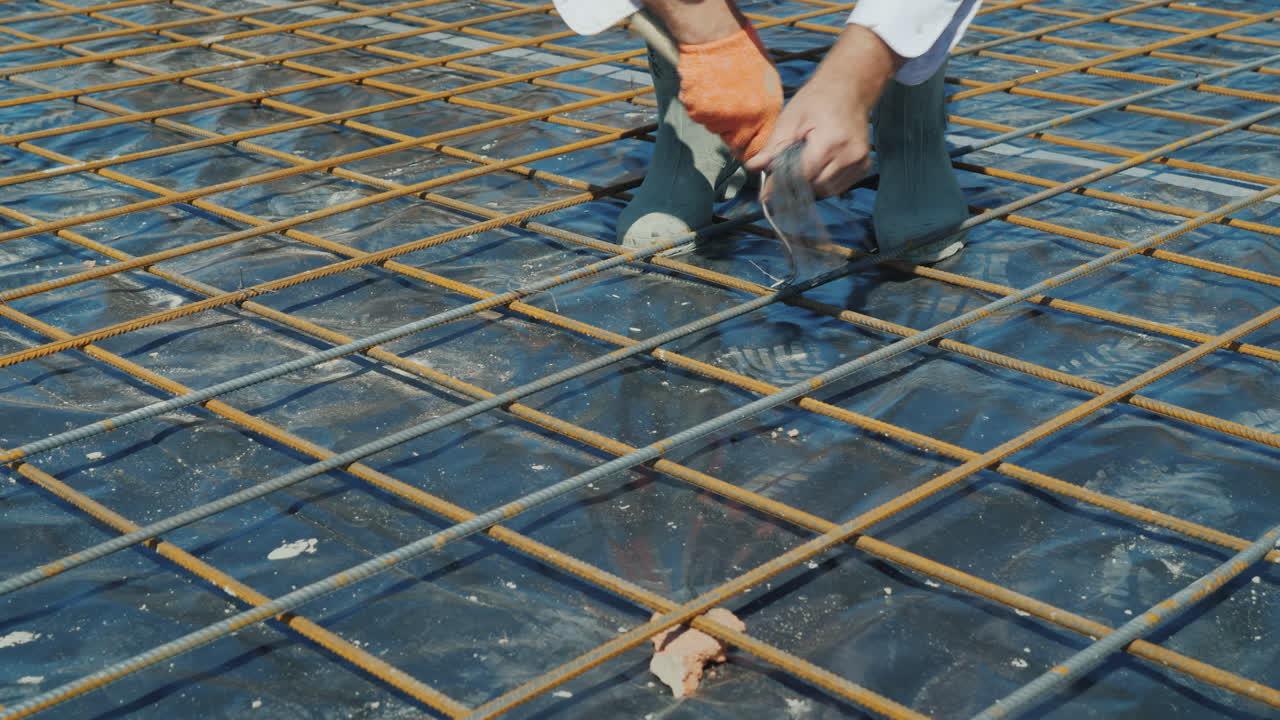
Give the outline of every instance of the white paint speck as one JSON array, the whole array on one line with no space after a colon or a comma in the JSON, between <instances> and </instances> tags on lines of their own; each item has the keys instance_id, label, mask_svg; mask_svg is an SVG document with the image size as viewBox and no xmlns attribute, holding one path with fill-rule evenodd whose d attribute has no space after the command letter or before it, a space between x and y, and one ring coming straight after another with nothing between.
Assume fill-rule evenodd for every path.
<instances>
[{"instance_id":1,"label":"white paint speck","mask_svg":"<svg viewBox=\"0 0 1280 720\"><path fill-rule=\"evenodd\" d=\"M815 560L811 560L807 562L807 567L812 570L814 569L818 569L819 565Z\"/></svg>"},{"instance_id":2,"label":"white paint speck","mask_svg":"<svg viewBox=\"0 0 1280 720\"><path fill-rule=\"evenodd\" d=\"M15 631L0 637L0 648L6 648L29 643L34 641L41 637L41 633L25 631Z\"/></svg>"},{"instance_id":3,"label":"white paint speck","mask_svg":"<svg viewBox=\"0 0 1280 720\"><path fill-rule=\"evenodd\" d=\"M931 588L940 588L941 584L935 581L929 579L925 579L924 582L925 585Z\"/></svg>"},{"instance_id":4,"label":"white paint speck","mask_svg":"<svg viewBox=\"0 0 1280 720\"><path fill-rule=\"evenodd\" d=\"M570 691L560 690L554 692L553 695L555 697L565 699L571 698L574 696Z\"/></svg>"},{"instance_id":5,"label":"white paint speck","mask_svg":"<svg viewBox=\"0 0 1280 720\"><path fill-rule=\"evenodd\" d=\"M1261 580L1260 576L1253 576L1250 581L1254 584L1260 584Z\"/></svg>"},{"instance_id":6,"label":"white paint speck","mask_svg":"<svg viewBox=\"0 0 1280 720\"><path fill-rule=\"evenodd\" d=\"M518 588L517 584L509 581L505 583L506 588L513 590Z\"/></svg>"},{"instance_id":7,"label":"white paint speck","mask_svg":"<svg viewBox=\"0 0 1280 720\"><path fill-rule=\"evenodd\" d=\"M1024 669L1029 667L1029 663L1025 659L1019 658L1014 658L1010 664L1015 667L1020 669Z\"/></svg>"},{"instance_id":8,"label":"white paint speck","mask_svg":"<svg viewBox=\"0 0 1280 720\"><path fill-rule=\"evenodd\" d=\"M1174 578L1180 577L1184 567L1184 563L1178 563L1162 558L1157 558L1166 568Z\"/></svg>"},{"instance_id":9,"label":"white paint speck","mask_svg":"<svg viewBox=\"0 0 1280 720\"><path fill-rule=\"evenodd\" d=\"M546 470L548 466L539 464L531 465L531 469L538 471L542 471Z\"/></svg>"},{"instance_id":10,"label":"white paint speck","mask_svg":"<svg viewBox=\"0 0 1280 720\"><path fill-rule=\"evenodd\" d=\"M886 596L891 595L892 593L892 588L890 587L884 587L883 589Z\"/></svg>"},{"instance_id":11,"label":"white paint speck","mask_svg":"<svg viewBox=\"0 0 1280 720\"><path fill-rule=\"evenodd\" d=\"M787 436L791 438L799 437L800 432L796 429L792 429L787 431Z\"/></svg>"},{"instance_id":12,"label":"white paint speck","mask_svg":"<svg viewBox=\"0 0 1280 720\"><path fill-rule=\"evenodd\" d=\"M795 698L784 698L786 705L786 710L789 717L794 718L799 718L809 713L811 706L809 699Z\"/></svg>"},{"instance_id":13,"label":"white paint speck","mask_svg":"<svg viewBox=\"0 0 1280 720\"><path fill-rule=\"evenodd\" d=\"M471 602L479 602L479 600L477 596L473 594L474 595L469 595L467 599Z\"/></svg>"},{"instance_id":14,"label":"white paint speck","mask_svg":"<svg viewBox=\"0 0 1280 720\"><path fill-rule=\"evenodd\" d=\"M1031 613L1014 608L1014 612L1017 616L1024 617L1029 617Z\"/></svg>"},{"instance_id":15,"label":"white paint speck","mask_svg":"<svg viewBox=\"0 0 1280 720\"><path fill-rule=\"evenodd\" d=\"M264 704L260 699L256 699L252 701L251 706L252 709L258 709Z\"/></svg>"},{"instance_id":16,"label":"white paint speck","mask_svg":"<svg viewBox=\"0 0 1280 720\"><path fill-rule=\"evenodd\" d=\"M18 679L17 683L23 685L33 685L41 683L44 679L44 676L24 676Z\"/></svg>"},{"instance_id":17,"label":"white paint speck","mask_svg":"<svg viewBox=\"0 0 1280 720\"><path fill-rule=\"evenodd\" d=\"M292 559L304 553L310 554L314 554L318 543L318 539L314 538L302 539L296 541L283 543L280 547L273 550L268 554L267 559L273 561Z\"/></svg>"},{"instance_id":18,"label":"white paint speck","mask_svg":"<svg viewBox=\"0 0 1280 720\"><path fill-rule=\"evenodd\" d=\"M99 451L95 451L86 454L85 457L90 460L96 460L100 459L104 457L104 453Z\"/></svg>"}]
</instances>

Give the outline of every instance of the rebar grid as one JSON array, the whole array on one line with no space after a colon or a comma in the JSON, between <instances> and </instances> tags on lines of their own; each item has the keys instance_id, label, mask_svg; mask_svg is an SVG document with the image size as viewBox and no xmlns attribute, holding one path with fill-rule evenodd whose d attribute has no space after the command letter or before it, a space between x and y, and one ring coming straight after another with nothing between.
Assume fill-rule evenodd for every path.
<instances>
[{"instance_id":1,"label":"rebar grid","mask_svg":"<svg viewBox=\"0 0 1280 720\"><path fill-rule=\"evenodd\" d=\"M106 14L133 2L78 9L48 0L51 18L81 13L120 26L110 37L146 33L242 58L231 65L168 74L129 60L176 44L98 53L0 24L0 31L29 41L0 51L55 47L76 54L75 63L22 65L19 72L104 61L147 75L117 89L172 82L224 96L214 101L140 113L88 95L111 88L59 90L1 71L11 80L43 91L41 95L1 102L7 107L66 99L115 116L105 120L4 137L5 143L63 166L0 179L0 188L82 171L158 197L105 211L45 221L0 203L0 214L27 227L0 235L10 241L49 233L113 260L109 266L4 291L0 315L49 339L48 343L0 357L0 366L11 366L72 349L180 398L195 391L93 344L98 341L214 308L236 309L341 348L356 339L251 300L255 296L364 266L473 298L470 313L492 308L620 347L595 362L608 363L643 351L662 364L766 396L759 403L791 391L797 407L964 462L931 482L845 524L828 521L662 457L667 443L639 449L504 397L532 392L486 390L374 345L357 349L367 358L482 402L466 412L494 409L619 458L618 469L643 462L658 471L822 535L691 603L679 604L494 523L527 508L526 504L478 515L358 462L335 461L332 466L466 527L422 545L423 550L478 530L523 553L662 615L575 662L475 709L477 715L493 714L544 693L668 626L687 621L853 703L895 718L920 714L779 648L697 616L701 611L840 542L997 603L1096 638L1110 633L1110 628L873 538L863 532L871 525L986 468L1044 490L1225 548L1243 550L1251 544L1242 538L1008 463L1011 453L1111 403L1124 402L1158 415L1270 447L1280 447L1276 434L1139 395L1141 387L1222 347L1274 363L1280 351L1243 342L1243 336L1276 318L1275 310L1224 334L1203 333L931 268L904 267L915 275L1004 297L992 306L1023 301L1196 343L1197 348L1114 387L942 337L987 313L921 331L800 296L775 293L748 279L653 255L683 237L644 253L623 253L615 246L532 218L626 191L632 180L604 188L530 167L539 160L646 134L651 127L628 128L567 117L567 113L640 98L647 88L610 93L582 86L575 91L588 99L533 111L463 97L466 93L521 83L565 91L576 86L549 78L571 70L634 61L641 51L605 54L559 45L566 32L527 38L470 26L548 9L497 1L512 10L465 21L437 22L401 12L437 3L407 3L380 9L343 1L347 16L278 24L253 13L224 13L186 1L167 4L201 13L200 22L234 14L254 29L210 38L192 38L171 31L196 22L141 24ZM401 255L508 225L612 257L596 266L646 263L697 282L757 296L720 316L702 319L711 325L780 301L901 339L878 356L924 344L1092 394L1095 398L987 452L977 452L823 402L812 395L819 380L793 391L658 347L690 330L678 328L642 342L521 301L534 291L599 272L592 270L502 295L392 259ZM1051 189L999 208L976 208L972 227L997 220L1116 250L1110 262L1134 254L1275 287L1275 275L1159 249L1158 244L1209 223L1274 237L1277 227L1228 216L1277 193L1274 177L1170 159L1173 151L1231 132L1268 132L1269 111L1240 119L1204 118L1214 128L1147 153L1035 132L1024 137L1127 158L1072 184L962 161L957 169ZM136 270L208 299L88 332L68 333L10 305L12 301ZM273 232L346 259L318 269L233 291L215 288L156 264ZM298 225L401 197L412 197L484 220L459 229L373 253L298 229ZM217 238L143 256L130 255L70 229L90 222L183 202L248 228ZM1271 187L1211 213L1085 187L1089 183L1148 162ZM376 191L360 201L271 222L204 199L222 190L310 173L325 172ZM133 161L222 145L290 164L288 168L194 190L175 191L111 168ZM1013 213L1062 192L1187 219L1176 231L1152 237L1140 245ZM449 30L491 39L496 45L437 58L369 46L389 39L344 41L309 28L382 15L421 22L423 29L396 34L396 39ZM200 139L119 157L88 161L34 144L35 140L142 121ZM440 142L487 129L541 121L596 134L595 138L499 161ZM516 213L501 213L442 193L463 180L504 171L578 191L569 197ZM467 715L470 708L292 613L281 616L289 626L380 680L449 716ZM284 33L325 43L309 56L356 48L403 64L347 74L295 61L292 52L271 56L227 45L226 39ZM246 140L299 128L331 123L390 142L372 150L313 161ZM505 117L415 138L354 117L440 99ZM408 148L424 148L479 167L414 184L393 182L342 166ZM1231 13L1229 21L1204 31L1167 27L1176 37L1070 65L1021 56L1025 62L1053 68L1047 77L1079 72L1117 78L1100 64L1139 55L1162 57L1163 48L1207 37L1236 40L1225 32L1274 18L1276 13ZM1125 647L1130 653L1272 706L1280 706L1277 690L1138 639ZM249 102L305 118L242 133L220 134L168 118L185 112ZM324 113L276 98L290 91L360 83L407 98L342 113ZM275 64L321 77L286 91L241 92L194 77L252 64ZM15 472L129 537L140 528L23 459L25 452L3 454ZM199 405L237 425L316 460L333 462L337 454L210 396ZM532 73L513 74L456 62L523 46L555 50L583 61ZM437 65L494 79L435 94L375 79L383 74ZM831 28L806 21L846 10L847 6L805 0L821 9L784 19L751 14L760 24L827 33ZM164 541L150 540L152 549L217 586L231 577ZM238 583L236 595L260 609L240 614L228 629L291 611ZM978 90L958 93L958 99L996 92L1031 94L1024 86L1041 78L1036 73L995 84L958 78ZM1277 96L1197 83L1188 89L1274 104ZM1074 28L1101 21L1124 26L1133 6L1091 16L1067 15ZM1052 12L1021 2L986 9L992 19L1004 12ZM956 121L989 130L1014 131L1016 127L963 116ZM1048 29L1001 37L1054 43ZM44 702L51 704L99 686L99 679ZM1123 79L1167 86L1174 81L1125 73ZM5 713L20 717L46 705L15 705ZM1201 8L1161 2L1141 4L1197 13ZM1008 60L988 42L978 56ZM1055 98L1066 103L1097 106L1102 101ZM64 571L55 564L41 569L41 576ZM1272 73L1266 62L1249 71ZM574 477L556 487L581 486Z\"/></svg>"}]
</instances>

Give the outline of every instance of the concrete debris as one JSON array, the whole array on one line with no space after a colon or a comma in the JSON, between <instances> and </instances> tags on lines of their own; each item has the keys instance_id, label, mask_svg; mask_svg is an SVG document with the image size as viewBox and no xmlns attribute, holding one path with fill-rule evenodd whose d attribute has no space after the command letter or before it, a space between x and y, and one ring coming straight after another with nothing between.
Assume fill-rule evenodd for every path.
<instances>
[{"instance_id":1,"label":"concrete debris","mask_svg":"<svg viewBox=\"0 0 1280 720\"><path fill-rule=\"evenodd\" d=\"M726 662L726 646L719 640L701 631L688 626L679 626L670 629L652 638L655 651L650 663L650 671L671 689L674 697L681 698L697 690L707 665ZM742 632L747 628L732 612L722 608L715 608L706 613L705 617L729 628Z\"/></svg>"}]
</instances>

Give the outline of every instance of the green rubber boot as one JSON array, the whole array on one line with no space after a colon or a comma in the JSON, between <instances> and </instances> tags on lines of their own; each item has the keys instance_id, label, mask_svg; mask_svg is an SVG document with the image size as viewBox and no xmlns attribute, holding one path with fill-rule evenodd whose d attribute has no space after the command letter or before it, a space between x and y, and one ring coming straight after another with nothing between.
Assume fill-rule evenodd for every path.
<instances>
[{"instance_id":1,"label":"green rubber boot","mask_svg":"<svg viewBox=\"0 0 1280 720\"><path fill-rule=\"evenodd\" d=\"M948 155L945 137L946 123L944 65L925 83L912 87L892 80L876 108L874 130L880 179L873 212L873 224L880 253L892 256L922 238L936 235L939 239L902 255L902 259L919 264L934 263L956 254L964 247L963 233L949 233L969 217L966 203Z\"/></svg>"},{"instance_id":2,"label":"green rubber boot","mask_svg":"<svg viewBox=\"0 0 1280 720\"><path fill-rule=\"evenodd\" d=\"M745 185L746 175L720 138L692 120L678 99L679 79L674 67L651 50L648 56L657 100L659 125L651 164L641 185L617 220L617 240L622 246L635 247L686 233L711 224L715 200L730 197ZM679 254L695 249L691 243L665 254Z\"/></svg>"}]
</instances>

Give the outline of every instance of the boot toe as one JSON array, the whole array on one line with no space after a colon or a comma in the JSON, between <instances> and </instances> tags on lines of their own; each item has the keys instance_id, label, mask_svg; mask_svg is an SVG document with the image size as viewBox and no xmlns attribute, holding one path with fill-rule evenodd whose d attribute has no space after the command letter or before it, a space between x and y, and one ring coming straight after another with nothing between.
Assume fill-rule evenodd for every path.
<instances>
[{"instance_id":1,"label":"boot toe","mask_svg":"<svg viewBox=\"0 0 1280 720\"><path fill-rule=\"evenodd\" d=\"M686 235L694 230L685 221L671 214L662 212L647 212L628 224L619 223L618 243L629 249L635 249L646 246L654 242ZM668 256L688 253L693 250L694 244L690 243L661 253Z\"/></svg>"},{"instance_id":2,"label":"boot toe","mask_svg":"<svg viewBox=\"0 0 1280 720\"><path fill-rule=\"evenodd\" d=\"M965 246L964 236L962 234L945 238L939 241L916 249L905 254L903 259L919 265L930 265L957 255Z\"/></svg>"}]
</instances>

